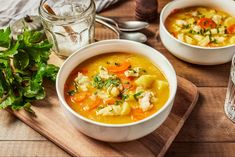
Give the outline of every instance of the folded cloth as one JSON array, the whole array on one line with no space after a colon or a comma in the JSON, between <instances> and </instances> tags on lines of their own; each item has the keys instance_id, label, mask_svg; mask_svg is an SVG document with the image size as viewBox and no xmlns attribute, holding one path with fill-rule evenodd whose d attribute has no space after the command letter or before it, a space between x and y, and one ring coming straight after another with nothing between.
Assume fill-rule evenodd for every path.
<instances>
[{"instance_id":1,"label":"folded cloth","mask_svg":"<svg viewBox=\"0 0 235 157\"><path fill-rule=\"evenodd\" d=\"M21 18L27 15L38 15L38 9L40 2L40 0L0 0L1 1L0 14L0 27L3 27L9 25L9 23ZM115 3L120 0L95 0L96 4L96 12L99 12L111 5Z\"/></svg>"}]
</instances>

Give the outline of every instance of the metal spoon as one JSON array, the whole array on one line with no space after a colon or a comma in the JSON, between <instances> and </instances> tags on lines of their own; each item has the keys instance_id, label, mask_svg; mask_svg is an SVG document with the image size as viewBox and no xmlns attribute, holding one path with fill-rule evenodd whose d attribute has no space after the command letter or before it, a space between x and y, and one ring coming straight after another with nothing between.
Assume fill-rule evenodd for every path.
<instances>
[{"instance_id":1,"label":"metal spoon","mask_svg":"<svg viewBox=\"0 0 235 157\"><path fill-rule=\"evenodd\" d=\"M122 22L116 21L110 18L105 17L98 15L96 15L96 18L102 20L115 26L121 30L122 31L135 31L143 29L149 26L150 25L146 22L140 21L128 21Z\"/></svg>"},{"instance_id":2,"label":"metal spoon","mask_svg":"<svg viewBox=\"0 0 235 157\"><path fill-rule=\"evenodd\" d=\"M115 27L111 25L100 19L97 19L96 17L96 22L97 22L109 28L116 33L119 39L125 39L139 42L143 43L147 41L147 39L146 35L142 34L144 33L136 32L123 32L118 29Z\"/></svg>"}]
</instances>

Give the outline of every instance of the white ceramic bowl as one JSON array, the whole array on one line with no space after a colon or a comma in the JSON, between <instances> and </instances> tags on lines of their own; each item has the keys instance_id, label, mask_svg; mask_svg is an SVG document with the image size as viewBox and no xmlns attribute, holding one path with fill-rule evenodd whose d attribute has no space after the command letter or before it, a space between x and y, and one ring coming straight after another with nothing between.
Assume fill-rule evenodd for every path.
<instances>
[{"instance_id":1,"label":"white ceramic bowl","mask_svg":"<svg viewBox=\"0 0 235 157\"><path fill-rule=\"evenodd\" d=\"M144 136L150 133L160 126L165 120L169 114L173 104L176 92L177 86L177 81L175 71L170 63L161 53L154 49L146 45L139 43L131 41L123 40L108 40L95 43L83 48L76 52L66 60L60 69L57 77L56 84L56 88L60 103L66 115L72 123L78 130L87 135L96 139L104 141L113 142L120 142L133 140ZM169 82L170 90L170 96L168 100L165 104L159 111L152 115L140 121L127 124L106 124L94 121L86 118L80 115L73 110L69 106L66 102L64 96L64 85L69 75L74 68L81 63L86 60L94 56L111 52L125 52L143 55L150 59L154 64L162 70L166 77Z\"/></svg>"},{"instance_id":2,"label":"white ceramic bowl","mask_svg":"<svg viewBox=\"0 0 235 157\"><path fill-rule=\"evenodd\" d=\"M164 25L165 21L168 16L174 9L178 9L187 7L198 6L205 6L218 9L223 10L234 16L235 16L235 2L232 0L176 0L167 4L163 9L160 16L160 34L161 40L163 44L172 54L181 59L188 62L196 64L205 65L213 65L225 63L231 61L232 57L235 52L235 45L226 46L222 47L212 48L196 46L185 43L173 37L167 30Z\"/></svg>"}]
</instances>

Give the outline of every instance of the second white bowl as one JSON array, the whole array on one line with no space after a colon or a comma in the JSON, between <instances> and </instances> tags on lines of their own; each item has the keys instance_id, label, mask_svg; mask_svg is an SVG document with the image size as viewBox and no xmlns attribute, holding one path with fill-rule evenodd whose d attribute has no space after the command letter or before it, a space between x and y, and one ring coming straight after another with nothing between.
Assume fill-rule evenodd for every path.
<instances>
[{"instance_id":1,"label":"second white bowl","mask_svg":"<svg viewBox=\"0 0 235 157\"><path fill-rule=\"evenodd\" d=\"M234 16L235 16L235 2L231 0L201 0L203 1L197 0L177 0L169 3L164 7L161 13L160 18L160 34L161 40L163 44L172 54L181 59L187 62L203 65L213 65L225 63L231 61L232 57L235 52L235 45L233 45L221 47L210 48L206 47L201 47L188 44L177 39L172 36L167 30L164 23L166 19L173 10L183 8L195 6L204 6L223 10Z\"/></svg>"}]
</instances>

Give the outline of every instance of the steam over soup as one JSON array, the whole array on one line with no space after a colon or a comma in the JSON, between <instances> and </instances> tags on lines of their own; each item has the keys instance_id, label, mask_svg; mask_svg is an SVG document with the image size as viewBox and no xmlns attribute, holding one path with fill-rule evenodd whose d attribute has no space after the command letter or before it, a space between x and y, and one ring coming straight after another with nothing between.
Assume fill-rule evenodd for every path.
<instances>
[{"instance_id":1,"label":"steam over soup","mask_svg":"<svg viewBox=\"0 0 235 157\"><path fill-rule=\"evenodd\" d=\"M235 18L228 14L222 11L210 8L204 7L191 7L189 8L177 9L172 12L167 18L165 22L165 25L167 29L173 36L181 41L186 43L203 47L220 47L235 44Z\"/></svg>"},{"instance_id":2,"label":"steam over soup","mask_svg":"<svg viewBox=\"0 0 235 157\"><path fill-rule=\"evenodd\" d=\"M81 115L92 120L105 123L114 124L119 124L135 122L145 118L153 114L163 106L168 99L169 95L169 89L168 82L160 69L155 66L145 57L133 54L123 53L108 53L110 54L100 55L87 60L79 65L70 75L65 84L65 97L67 102L73 110L77 112Z\"/></svg>"}]
</instances>

